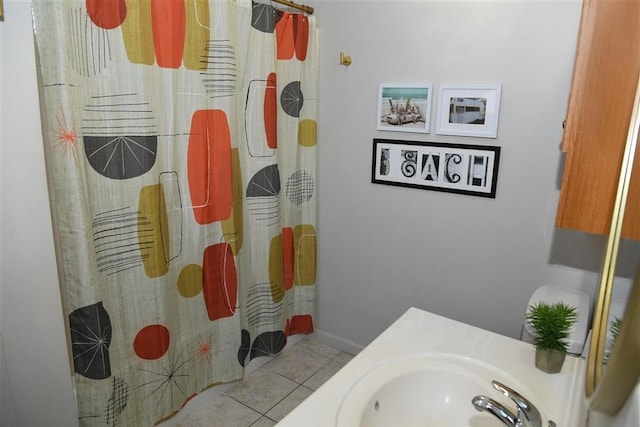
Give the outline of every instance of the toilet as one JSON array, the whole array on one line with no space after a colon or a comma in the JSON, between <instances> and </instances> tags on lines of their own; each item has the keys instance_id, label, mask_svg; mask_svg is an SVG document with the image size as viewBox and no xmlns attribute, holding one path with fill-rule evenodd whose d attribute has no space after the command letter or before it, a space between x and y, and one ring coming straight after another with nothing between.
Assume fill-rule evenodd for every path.
<instances>
[{"instance_id":1,"label":"toilet","mask_svg":"<svg viewBox=\"0 0 640 427\"><path fill-rule=\"evenodd\" d=\"M582 355L589 328L589 324L591 305L591 299L589 294L581 291L554 286L544 285L535 290L527 304L527 308L531 305L541 302L551 304L562 301L569 306L573 306L577 308L577 320L570 330L570 335L567 341L569 345L568 351L569 355L578 356ZM534 343L535 330L525 321L522 329L521 340L527 342Z\"/></svg>"}]
</instances>

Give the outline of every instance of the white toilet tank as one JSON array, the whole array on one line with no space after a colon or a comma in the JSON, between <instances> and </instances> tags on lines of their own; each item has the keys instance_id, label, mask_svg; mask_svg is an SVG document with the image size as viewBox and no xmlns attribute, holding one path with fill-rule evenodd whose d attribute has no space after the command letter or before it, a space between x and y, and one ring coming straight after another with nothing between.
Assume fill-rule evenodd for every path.
<instances>
[{"instance_id":1,"label":"white toilet tank","mask_svg":"<svg viewBox=\"0 0 640 427\"><path fill-rule=\"evenodd\" d=\"M591 306L591 299L589 294L581 291L563 288L555 286L544 285L535 290L527 305L527 310L530 305L542 302L551 304L562 301L567 305L576 307L578 316L576 322L572 327L570 331L570 335L567 341L569 345L568 353L572 355L580 355L582 354L589 327L589 323ZM521 340L526 342L533 343L535 331L525 320L522 332Z\"/></svg>"}]
</instances>

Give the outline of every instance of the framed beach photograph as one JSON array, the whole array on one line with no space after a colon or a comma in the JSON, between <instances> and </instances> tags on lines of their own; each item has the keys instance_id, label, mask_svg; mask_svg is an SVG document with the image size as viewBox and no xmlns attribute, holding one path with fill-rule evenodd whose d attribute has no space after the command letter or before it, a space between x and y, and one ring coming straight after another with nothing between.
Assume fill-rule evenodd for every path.
<instances>
[{"instance_id":1,"label":"framed beach photograph","mask_svg":"<svg viewBox=\"0 0 640 427\"><path fill-rule=\"evenodd\" d=\"M372 183L447 192L491 198L495 198L496 194L499 161L500 155L500 147L492 146L430 142L419 142L379 139L373 139Z\"/></svg>"},{"instance_id":2,"label":"framed beach photograph","mask_svg":"<svg viewBox=\"0 0 640 427\"><path fill-rule=\"evenodd\" d=\"M379 87L377 113L377 130L406 132L429 133L430 129L430 122L432 98L432 84L428 83L421 83L417 84L380 84Z\"/></svg>"},{"instance_id":3,"label":"framed beach photograph","mask_svg":"<svg viewBox=\"0 0 640 427\"><path fill-rule=\"evenodd\" d=\"M490 85L442 85L439 90L436 134L445 135L468 136L491 138L497 138L498 123L500 106L501 84L492 84Z\"/></svg>"}]
</instances>

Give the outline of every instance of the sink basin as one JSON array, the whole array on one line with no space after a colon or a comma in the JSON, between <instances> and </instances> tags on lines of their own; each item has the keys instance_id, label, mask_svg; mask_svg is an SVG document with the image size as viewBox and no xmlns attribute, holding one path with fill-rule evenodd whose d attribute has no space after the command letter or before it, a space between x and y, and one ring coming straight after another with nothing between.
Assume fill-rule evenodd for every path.
<instances>
[{"instance_id":1,"label":"sink basin","mask_svg":"<svg viewBox=\"0 0 640 427\"><path fill-rule=\"evenodd\" d=\"M407 427L422 426L436 427L441 426L504 427L496 418L489 414L476 411L470 402L475 395L486 395L501 403L506 407L515 412L515 407L512 402L495 391L491 386L491 381L495 379L508 385L531 400L535 406L536 402L525 387L511 376L491 365L466 357L450 354L428 354L397 357L380 364L361 377L349 390L342 401L337 414L337 427L353 427L360 426L373 427L394 425Z\"/></svg>"}]
</instances>

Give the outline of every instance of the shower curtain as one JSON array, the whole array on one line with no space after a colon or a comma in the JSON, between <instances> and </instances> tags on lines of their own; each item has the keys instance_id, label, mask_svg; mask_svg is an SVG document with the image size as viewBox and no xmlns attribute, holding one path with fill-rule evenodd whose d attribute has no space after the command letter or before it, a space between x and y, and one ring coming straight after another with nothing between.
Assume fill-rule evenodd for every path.
<instances>
[{"instance_id":1,"label":"shower curtain","mask_svg":"<svg viewBox=\"0 0 640 427\"><path fill-rule=\"evenodd\" d=\"M245 365L254 357L277 354L285 345L289 335L313 331L316 272L316 158L317 38L314 18L278 10L271 5L242 0L34 0L33 13L39 72L44 144L59 271L73 367L80 425L151 425L175 413L196 394L212 385L241 379Z\"/></svg>"}]
</instances>

